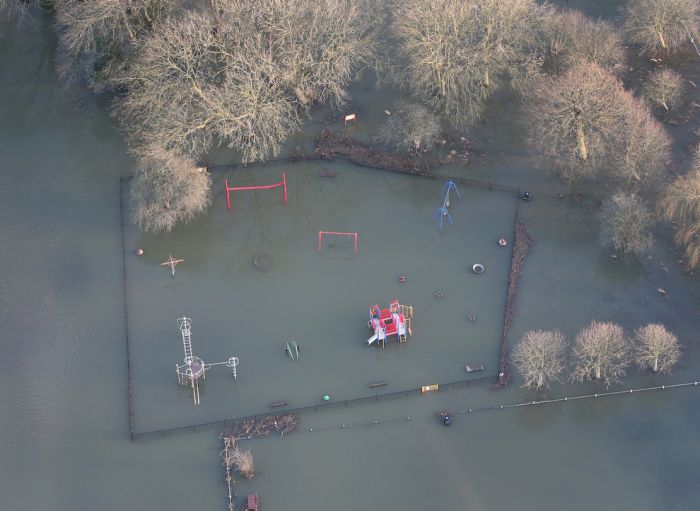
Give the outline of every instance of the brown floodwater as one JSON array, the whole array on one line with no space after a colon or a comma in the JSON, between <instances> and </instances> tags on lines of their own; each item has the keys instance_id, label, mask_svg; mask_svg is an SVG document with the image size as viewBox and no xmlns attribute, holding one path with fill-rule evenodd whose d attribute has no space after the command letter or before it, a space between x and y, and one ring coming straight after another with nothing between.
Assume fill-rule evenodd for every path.
<instances>
[{"instance_id":1,"label":"brown floodwater","mask_svg":"<svg viewBox=\"0 0 700 511\"><path fill-rule=\"evenodd\" d=\"M479 359L495 375L509 257L494 241L511 227L516 200L505 194L463 187L451 210L454 224L441 230L432 220L440 201L440 182L399 176L342 164L302 164L216 172L210 214L157 239L126 229L129 314L137 431L262 412L275 400L298 406L320 403L324 393L338 400L372 394L366 384L387 379L387 391L464 378L463 364ZM133 173L133 163L102 99L84 90L62 88L54 72L54 37L45 25L18 31L8 28L0 47L0 244L0 316L4 354L0 393L1 509L226 509L217 432L210 430L133 443L129 439L123 294L119 177ZM698 499L700 396L697 387L457 416L449 429L440 425L434 412L444 409L458 410L600 391L600 387L563 384L542 394L520 389L518 379L504 392L481 386L303 415L299 433L244 442L256 455L257 476L236 486L239 494L258 492L264 509L349 510L376 508L415 511L431 508L489 510L696 509ZM588 194L580 202L552 197L563 189L525 156L518 134L518 109L504 101L468 135L479 154L467 167L445 167L442 172L524 187L536 198L521 205L535 241L521 281L511 342L531 328L559 328L570 338L593 319L619 321L627 330L658 320L677 333L686 349L675 375L655 378L632 369L622 388L698 380L700 363L700 286L684 270L662 235L646 260L614 262L597 243L596 198ZM214 368L203 386L199 408L175 381L174 366L182 356L175 318L193 317L193 346L209 362L241 357L237 383L224 368ZM397 297L416 307L414 337L404 345L378 350L365 346L367 307ZM363 114L351 133L370 137L394 100L392 92L361 84L354 87L352 110ZM276 191L235 195L233 212L226 210L222 179L250 184L274 182L282 171L289 173L290 193L286 207ZM318 255L315 236L320 229L360 232L358 257L340 240ZM319 111L289 146L307 146L329 117ZM688 152L687 126L671 126L679 162ZM170 254L185 259L173 278L158 264ZM298 362L284 357L283 344L293 338L303 347ZM570 2L594 13L610 14L609 2ZM260 271L251 263L257 253L267 254L268 271ZM699 84L700 65L689 61L683 69ZM468 270L473 261L486 264L487 272L477 277ZM221 150L212 159L224 164L233 158ZM147 250L143 259L131 255L137 245ZM330 169L337 177L318 177Z\"/></svg>"}]
</instances>

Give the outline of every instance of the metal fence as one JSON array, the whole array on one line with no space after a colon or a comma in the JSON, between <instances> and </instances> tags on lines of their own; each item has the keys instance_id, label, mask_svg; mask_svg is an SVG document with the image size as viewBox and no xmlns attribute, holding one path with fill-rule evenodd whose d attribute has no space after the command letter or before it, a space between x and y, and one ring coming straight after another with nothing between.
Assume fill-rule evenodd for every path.
<instances>
[{"instance_id":1,"label":"metal fence","mask_svg":"<svg viewBox=\"0 0 700 511\"><path fill-rule=\"evenodd\" d=\"M190 425L174 427L142 432L133 432L132 440L139 440L153 438L162 438L181 433L187 433L208 430L223 430L231 427L238 422L261 419L266 417L291 414L299 415L349 407L364 404L418 395L423 393L423 387L419 387L405 390L362 397L347 400L326 402L298 408L277 408L268 412L257 414ZM496 382L496 376L488 376L447 383L439 384L437 389L429 392L448 391L469 386Z\"/></svg>"},{"instance_id":2,"label":"metal fence","mask_svg":"<svg viewBox=\"0 0 700 511\"><path fill-rule=\"evenodd\" d=\"M124 184L132 180L133 176L122 176L120 180L120 218L123 264L123 297L125 338L126 342L129 431L132 440L167 436L173 434L196 431L204 429L223 429L238 421L257 419L282 413L301 414L351 406L366 403L409 396L421 392L421 388L380 394L342 401L323 403L316 405L293 409L280 408L269 412L249 416L143 432L136 432L135 425L134 392L132 381L131 349L128 322L128 297L126 259L125 226ZM429 171L421 172L403 172L399 170L364 164L342 157L328 158L316 156L300 156L296 157L255 162L207 166L209 171L222 171L275 164L292 164L313 161L344 161L365 167L432 179L451 180L461 184L489 190L516 194L520 197L520 188L512 186L475 180L469 178L437 174ZM496 383L496 377L485 377L448 383L439 385L440 389L451 389L489 382Z\"/></svg>"}]
</instances>

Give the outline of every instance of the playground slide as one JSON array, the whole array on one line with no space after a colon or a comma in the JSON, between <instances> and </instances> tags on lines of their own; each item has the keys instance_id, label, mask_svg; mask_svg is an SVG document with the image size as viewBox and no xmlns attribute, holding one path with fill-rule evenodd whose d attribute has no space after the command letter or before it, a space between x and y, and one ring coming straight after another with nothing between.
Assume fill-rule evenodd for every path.
<instances>
[{"instance_id":1,"label":"playground slide","mask_svg":"<svg viewBox=\"0 0 700 511\"><path fill-rule=\"evenodd\" d=\"M370 345L377 340L378 336L379 335L375 333L375 334L366 341L367 345Z\"/></svg>"}]
</instances>

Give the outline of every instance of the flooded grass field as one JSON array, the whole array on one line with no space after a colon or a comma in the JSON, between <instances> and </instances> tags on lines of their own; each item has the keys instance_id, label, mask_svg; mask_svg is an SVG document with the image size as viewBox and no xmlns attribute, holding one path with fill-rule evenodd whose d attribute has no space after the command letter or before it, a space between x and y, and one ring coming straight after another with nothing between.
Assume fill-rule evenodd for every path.
<instances>
[{"instance_id":1,"label":"flooded grass field","mask_svg":"<svg viewBox=\"0 0 700 511\"><path fill-rule=\"evenodd\" d=\"M511 248L498 246L498 238L512 239L516 194L463 186L450 194L452 226L445 217L442 230L436 211L442 204L442 181L387 173L340 163L301 162L291 165L216 172L213 189L217 191L208 215L167 235L143 237L129 224L126 235L129 324L137 432L267 412L269 403L287 402L291 408L317 404L323 395L342 400L466 379L465 364L479 362L485 365L484 375L496 375ZM231 355L240 358L235 384L227 368L213 369L201 387L202 405L194 409L190 391L175 385L174 363L182 363L183 353L175 318L187 315L193 319L192 340L194 353L209 362L226 361ZM385 308L394 297L413 307L412 336L403 344L390 337L384 350L363 342L372 335L367 326L369 308L376 302ZM224 179L241 187L276 182L286 171L289 203L283 204L281 189L232 192L232 210L225 208ZM358 255L354 255L354 238L326 235L318 253L318 231L358 232ZM158 265L170 255L184 259L174 274ZM283 350L290 339L302 347L299 360L292 361ZM479 276L470 269L478 262L487 269ZM367 389L372 382L389 382L383 388ZM143 247L145 256L135 256L136 247ZM318 176L331 168L335 177Z\"/></svg>"},{"instance_id":2,"label":"flooded grass field","mask_svg":"<svg viewBox=\"0 0 700 511\"><path fill-rule=\"evenodd\" d=\"M506 194L463 188L452 209L454 225L441 230L432 222L442 184L339 164L298 164L215 173L213 205L206 216L163 237L144 237L128 224L126 234L129 313L138 429L145 430L264 411L272 401L287 400L293 406L318 403L324 393L338 400L369 394L368 382L390 380L386 391L464 377L463 363L481 358L489 374L495 369L510 255L494 241L512 228L515 200ZM218 432L209 430L135 442L129 439L119 194L119 177L133 173L133 163L102 99L80 89L63 89L54 72L55 39L48 25L6 31L0 46L0 148L3 156L0 166L0 315L4 361L0 390L1 509L224 510L226 503ZM600 391L602 386L562 384L542 393L521 389L517 380L502 392L482 386L303 415L299 433L242 442L256 455L257 475L236 485L238 494L259 493L263 510L451 509L694 510L698 501L700 394L696 387L457 416L448 429L434 415L442 409L458 410ZM526 156L516 135L518 110L505 103L469 134L474 149L489 154L467 166L442 169L447 173L527 187L536 199L520 206L535 242L524 269L510 343L532 328L559 328L570 338L593 319L618 321L629 331L649 321L660 321L677 333L685 353L673 376L655 377L632 370L617 389L700 380L700 284L680 264L663 227L649 258L614 261L598 243L596 190L577 201L552 197L564 189ZM202 389L202 404L195 408L187 391L176 386L174 367L183 358L175 318L191 315L195 350L211 362L240 356L239 382L233 383L226 369L213 369ZM364 345L368 307L396 297L415 307L414 337L406 344L379 350ZM222 179L244 184L277 182L282 171L289 177L289 202L284 207L279 190L235 194L233 211L226 210ZM362 83L353 89L354 108L379 115L393 98ZM359 231L359 256L341 243L316 252L318 229ZM698 116L683 126L670 126L679 162L688 154ZM570 1L591 16L614 16L617 2ZM325 121L316 117L291 145L308 145ZM299 362L286 359L281 346L293 338L303 347ZM159 265L170 253L185 260L173 278ZM269 271L256 270L251 259L259 252L268 254ZM479 277L468 271L472 262L486 263L487 271ZM358 123L355 134L374 134L377 126ZM700 65L684 63L689 78L696 79ZM335 178L318 177L321 170L336 170ZM446 290L443 301L433 297L437 288ZM233 157L222 152L217 162L228 163ZM146 251L142 259L133 254L139 245ZM470 323L465 315L474 311L479 319Z\"/></svg>"}]
</instances>

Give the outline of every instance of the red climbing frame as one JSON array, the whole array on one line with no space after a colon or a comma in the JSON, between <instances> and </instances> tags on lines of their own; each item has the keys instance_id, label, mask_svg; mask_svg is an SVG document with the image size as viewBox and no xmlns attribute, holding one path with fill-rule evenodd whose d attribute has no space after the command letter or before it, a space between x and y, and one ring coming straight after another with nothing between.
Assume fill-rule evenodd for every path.
<instances>
[{"instance_id":1,"label":"red climbing frame","mask_svg":"<svg viewBox=\"0 0 700 511\"><path fill-rule=\"evenodd\" d=\"M227 201L227 205L228 209L231 209L230 192L235 191L256 190L271 189L281 187L283 188L283 200L286 205L287 201L287 191L286 174L282 172L282 181L271 185L248 186L242 187L228 187L228 180L225 180L226 195Z\"/></svg>"},{"instance_id":2,"label":"red climbing frame","mask_svg":"<svg viewBox=\"0 0 700 511\"><path fill-rule=\"evenodd\" d=\"M322 231L318 231L318 242L317 249L320 254L322 249L323 236L327 234L333 235L337 235L354 236L354 254L357 255L358 253L358 232L344 232Z\"/></svg>"}]
</instances>

